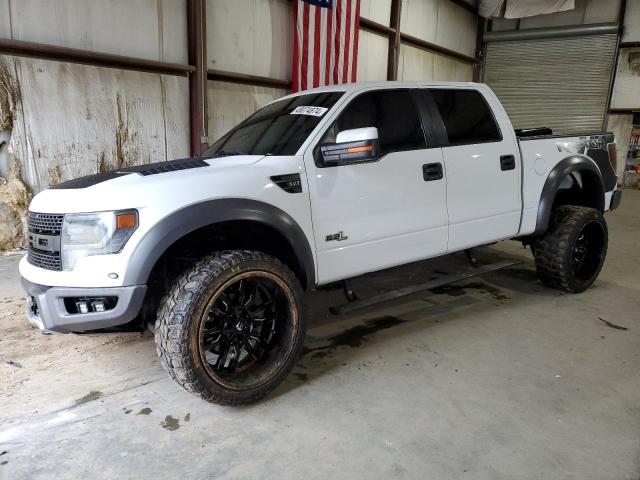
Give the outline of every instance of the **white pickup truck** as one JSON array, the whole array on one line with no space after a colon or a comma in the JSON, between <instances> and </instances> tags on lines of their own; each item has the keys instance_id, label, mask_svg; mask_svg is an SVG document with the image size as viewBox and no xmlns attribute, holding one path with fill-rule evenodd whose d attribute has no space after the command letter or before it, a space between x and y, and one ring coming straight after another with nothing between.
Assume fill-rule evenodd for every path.
<instances>
[{"instance_id":1,"label":"white pickup truck","mask_svg":"<svg viewBox=\"0 0 640 480\"><path fill-rule=\"evenodd\" d=\"M578 293L593 283L606 259L607 229L603 213L621 202L614 171L615 149L613 135L602 133L556 137L544 128L515 132L499 100L485 84L384 82L333 86L293 94L266 105L226 134L199 157L138 166L72 180L43 191L32 200L28 219L29 249L19 268L28 298L28 318L41 329L57 332L101 332L140 328L154 320L157 349L164 367L184 388L212 402L234 405L254 401L269 393L290 372L304 341L303 292L314 287L375 271L507 239L517 239L532 247L540 280L550 286Z\"/></svg>"}]
</instances>

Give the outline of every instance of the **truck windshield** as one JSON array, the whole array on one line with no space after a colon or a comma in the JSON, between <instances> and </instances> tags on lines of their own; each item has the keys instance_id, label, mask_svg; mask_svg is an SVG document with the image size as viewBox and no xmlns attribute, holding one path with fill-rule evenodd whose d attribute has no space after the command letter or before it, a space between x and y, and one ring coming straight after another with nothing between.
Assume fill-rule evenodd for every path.
<instances>
[{"instance_id":1,"label":"truck windshield","mask_svg":"<svg viewBox=\"0 0 640 480\"><path fill-rule=\"evenodd\" d=\"M257 111L230 131L211 146L203 153L203 157L216 157L232 155L294 155L308 136L315 128L324 116L334 105L344 92L324 92L320 93L302 95L274 102Z\"/></svg>"}]
</instances>

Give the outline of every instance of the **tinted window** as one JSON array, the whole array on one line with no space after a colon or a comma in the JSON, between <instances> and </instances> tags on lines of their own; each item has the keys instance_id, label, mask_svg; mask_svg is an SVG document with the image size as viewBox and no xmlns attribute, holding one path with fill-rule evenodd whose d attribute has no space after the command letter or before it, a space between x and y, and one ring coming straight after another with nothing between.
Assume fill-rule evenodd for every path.
<instances>
[{"instance_id":1,"label":"tinted window","mask_svg":"<svg viewBox=\"0 0 640 480\"><path fill-rule=\"evenodd\" d=\"M294 155L305 140L316 127L327 112L321 109L331 109L344 92L325 92L323 93L302 95L274 102L264 107L242 122L210 147L203 155L210 157L235 154L286 155ZM304 114L293 113L297 107L322 107L318 109L304 109Z\"/></svg>"},{"instance_id":2,"label":"tinted window","mask_svg":"<svg viewBox=\"0 0 640 480\"><path fill-rule=\"evenodd\" d=\"M362 94L351 101L325 136L322 143L328 143L335 142L335 137L339 132L350 129L369 127L377 127L378 131L380 147L383 154L395 151L409 150L427 148L419 117L409 92L397 90L384 90Z\"/></svg>"},{"instance_id":3,"label":"tinted window","mask_svg":"<svg viewBox=\"0 0 640 480\"><path fill-rule=\"evenodd\" d=\"M479 92L470 90L430 90L443 120L450 144L480 143L501 140L501 135L487 103Z\"/></svg>"}]
</instances>

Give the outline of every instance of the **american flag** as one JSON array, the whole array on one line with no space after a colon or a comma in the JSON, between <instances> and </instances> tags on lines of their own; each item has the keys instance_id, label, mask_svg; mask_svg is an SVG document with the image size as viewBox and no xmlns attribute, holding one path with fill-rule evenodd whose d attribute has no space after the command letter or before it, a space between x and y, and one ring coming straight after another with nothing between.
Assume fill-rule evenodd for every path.
<instances>
[{"instance_id":1,"label":"american flag","mask_svg":"<svg viewBox=\"0 0 640 480\"><path fill-rule=\"evenodd\" d=\"M352 82L356 81L360 0L293 0L294 26L294 45L292 79L293 90L298 91L319 86Z\"/></svg>"}]
</instances>

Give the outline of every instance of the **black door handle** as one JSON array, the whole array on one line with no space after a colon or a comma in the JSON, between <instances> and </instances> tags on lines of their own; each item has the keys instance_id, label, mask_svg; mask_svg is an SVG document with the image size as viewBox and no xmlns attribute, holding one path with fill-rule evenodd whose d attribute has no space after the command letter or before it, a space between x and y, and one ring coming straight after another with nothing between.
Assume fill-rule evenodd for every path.
<instances>
[{"instance_id":1,"label":"black door handle","mask_svg":"<svg viewBox=\"0 0 640 480\"><path fill-rule=\"evenodd\" d=\"M430 181L439 180L443 178L443 169L441 163L431 163L429 164L425 164L422 166L423 174L423 179L426 181Z\"/></svg>"},{"instance_id":2,"label":"black door handle","mask_svg":"<svg viewBox=\"0 0 640 480\"><path fill-rule=\"evenodd\" d=\"M501 171L505 171L510 170L514 170L516 165L515 163L515 159L514 155L502 155L500 158Z\"/></svg>"}]
</instances>

